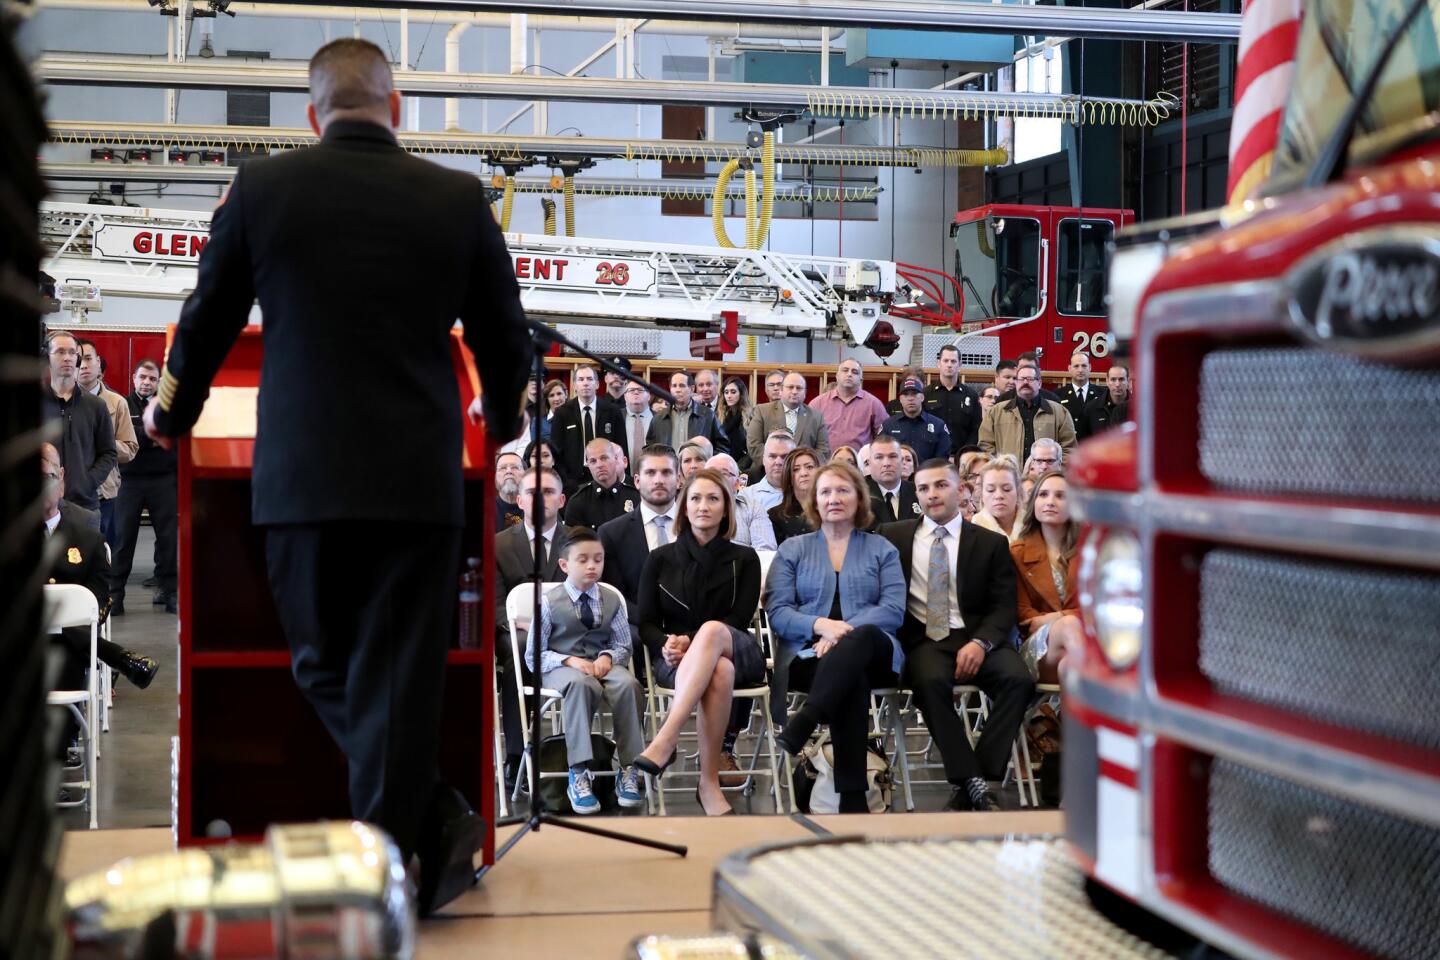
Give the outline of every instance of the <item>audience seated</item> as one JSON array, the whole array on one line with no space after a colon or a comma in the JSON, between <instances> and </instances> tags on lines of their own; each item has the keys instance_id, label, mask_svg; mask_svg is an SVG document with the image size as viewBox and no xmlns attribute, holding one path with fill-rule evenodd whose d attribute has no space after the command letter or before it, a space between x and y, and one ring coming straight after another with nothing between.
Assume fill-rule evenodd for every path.
<instances>
[{"instance_id":1,"label":"audience seated","mask_svg":"<svg viewBox=\"0 0 1440 960\"><path fill-rule=\"evenodd\" d=\"M500 453L495 460L496 507L495 530L502 531L508 527L523 521L522 511L518 504L521 474L525 471L520 453Z\"/></svg>"},{"instance_id":2,"label":"audience seated","mask_svg":"<svg viewBox=\"0 0 1440 960\"><path fill-rule=\"evenodd\" d=\"M594 366L582 365L575 367L572 378L576 394L553 412L550 441L554 448L556 469L564 480L566 491L575 491L588 480L587 462L588 445L598 438L620 443L625 436L624 406L616 403L607 396L599 395L599 378Z\"/></svg>"},{"instance_id":3,"label":"audience seated","mask_svg":"<svg viewBox=\"0 0 1440 960\"><path fill-rule=\"evenodd\" d=\"M830 462L844 462L856 467L858 472L859 465L857 453L856 449L847 445L843 445L835 448L832 452Z\"/></svg>"},{"instance_id":4,"label":"audience seated","mask_svg":"<svg viewBox=\"0 0 1440 960\"><path fill-rule=\"evenodd\" d=\"M906 616L896 636L905 652L904 684L912 690L953 788L948 810L999 810L987 783L1001 780L1021 721L1034 691L1034 681L1011 641L1016 621L1015 575L1006 538L966 522L960 512L961 495L968 495L953 464L939 458L920 465L915 487L924 516L884 525L878 531L896 547L907 586ZM978 744L972 749L954 704L954 684L975 684L993 702Z\"/></svg>"},{"instance_id":5,"label":"audience seated","mask_svg":"<svg viewBox=\"0 0 1440 960\"><path fill-rule=\"evenodd\" d=\"M693 710L699 708L697 727L701 769L697 799L708 816L733 813L720 785L721 756L731 717L733 689L764 682L766 657L748 629L759 603L761 574L759 560L753 549L733 542L735 503L723 475L703 468L687 483L677 511L674 542L654 550L646 561L640 588L640 627L658 683L676 691L666 718L654 739L636 761L639 768L658 777L675 758L680 734Z\"/></svg>"},{"instance_id":6,"label":"audience seated","mask_svg":"<svg viewBox=\"0 0 1440 960\"><path fill-rule=\"evenodd\" d=\"M524 520L498 533L494 539L495 571L494 610L503 612L509 592L516 586L534 581L532 510L537 503L535 471L531 468L521 476L518 503ZM504 617L496 616L496 667L504 676L500 682L502 717L507 759L505 772L507 784L514 781L522 748L521 729L524 719L515 688L509 629ZM561 476L554 469L542 469L538 502L543 520L544 555L541 559L541 582L551 582L562 579L559 560L571 532L559 521L565 501ZM522 628L528 628L530 616L521 617Z\"/></svg>"},{"instance_id":7,"label":"audience seated","mask_svg":"<svg viewBox=\"0 0 1440 960\"><path fill-rule=\"evenodd\" d=\"M635 469L639 509L628 511L600 526L598 534L607 558L601 579L619 590L629 606L632 639L640 637L638 614L641 577L646 559L651 551L672 541L672 531L676 510L675 499L679 483L679 467L675 452L665 444L652 444L642 448ZM636 673L643 669L643 657L635 660Z\"/></svg>"},{"instance_id":8,"label":"audience seated","mask_svg":"<svg viewBox=\"0 0 1440 960\"><path fill-rule=\"evenodd\" d=\"M717 454L705 464L705 468L720 473L725 479L735 499L736 509L736 530L733 538L736 543L749 546L756 550L774 551L777 547L775 536L767 511L750 501L740 483L742 476L733 457L727 454Z\"/></svg>"},{"instance_id":9,"label":"audience seated","mask_svg":"<svg viewBox=\"0 0 1440 960\"><path fill-rule=\"evenodd\" d=\"M857 467L862 476L870 476L870 460L871 444L866 444L857 451Z\"/></svg>"},{"instance_id":10,"label":"audience seated","mask_svg":"<svg viewBox=\"0 0 1440 960\"><path fill-rule=\"evenodd\" d=\"M1014 459L1007 454L991 460L980 470L981 511L975 515L973 522L978 526L1006 536L1013 543L1018 539L1020 524L1020 480L1018 468Z\"/></svg>"},{"instance_id":11,"label":"audience seated","mask_svg":"<svg viewBox=\"0 0 1440 960\"><path fill-rule=\"evenodd\" d=\"M812 448L821 461L829 456L830 443L824 419L820 413L804 403L807 386L804 376L794 371L784 375L780 400L759 405L754 410L747 432L748 448L753 460L762 454L766 439L776 431L784 430L800 445Z\"/></svg>"},{"instance_id":12,"label":"audience seated","mask_svg":"<svg viewBox=\"0 0 1440 960\"><path fill-rule=\"evenodd\" d=\"M919 462L921 461L915 448L908 444L902 444L901 469L901 477L907 481L912 481Z\"/></svg>"},{"instance_id":13,"label":"audience seated","mask_svg":"<svg viewBox=\"0 0 1440 960\"><path fill-rule=\"evenodd\" d=\"M766 439L759 465L763 474L758 478L753 478L746 488L748 498L761 509L766 511L780 503L784 496L782 488L785 461L790 452L796 448L795 438L786 431L773 431Z\"/></svg>"},{"instance_id":14,"label":"audience seated","mask_svg":"<svg viewBox=\"0 0 1440 960\"><path fill-rule=\"evenodd\" d=\"M989 455L977 450L964 452L957 457L957 466L962 482L968 487L978 503L980 492L980 483L981 471L990 461Z\"/></svg>"},{"instance_id":15,"label":"audience seated","mask_svg":"<svg viewBox=\"0 0 1440 960\"><path fill-rule=\"evenodd\" d=\"M918 452L921 459L949 457L952 441L946 422L924 409L924 384L920 378L909 378L901 383L898 397L900 412L888 418L881 429L883 433L898 438L901 443L911 447Z\"/></svg>"},{"instance_id":16,"label":"audience seated","mask_svg":"<svg viewBox=\"0 0 1440 960\"><path fill-rule=\"evenodd\" d=\"M594 529L607 522L635 509L639 498L636 489L624 480L627 470L627 461L618 443L600 437L587 444L586 459L590 482L583 485L570 496L565 511L566 522L573 526L584 526Z\"/></svg>"},{"instance_id":17,"label":"audience seated","mask_svg":"<svg viewBox=\"0 0 1440 960\"><path fill-rule=\"evenodd\" d=\"M671 375L669 387L677 402L670 410L655 413L646 440L651 443L665 443L678 451L689 439L704 438L711 446L701 461L709 458L716 449L728 451L725 442L713 411L699 402L693 395L694 376L684 370Z\"/></svg>"},{"instance_id":18,"label":"audience seated","mask_svg":"<svg viewBox=\"0 0 1440 960\"><path fill-rule=\"evenodd\" d=\"M881 434L871 443L870 476L866 483L876 525L914 518L920 516L920 508L916 499L914 484L902 478L903 445L893 436Z\"/></svg>"},{"instance_id":19,"label":"audience seated","mask_svg":"<svg viewBox=\"0 0 1440 960\"><path fill-rule=\"evenodd\" d=\"M774 533L777 547L790 537L814 530L808 511L814 474L821 464L820 458L813 449L801 446L794 449L786 456L782 473L782 498L780 503L769 509L768 514Z\"/></svg>"},{"instance_id":20,"label":"audience seated","mask_svg":"<svg viewBox=\"0 0 1440 960\"><path fill-rule=\"evenodd\" d=\"M782 715L789 689L808 692L806 701L778 738L784 750L798 755L819 723L829 724L840 812L868 813L866 764L871 689L895 685L904 658L894 634L904 620L904 578L897 549L880 535L863 532L872 520L868 494L858 471L846 464L831 463L816 471L814 495L805 507L816 530L782 542L767 577L766 611L777 642L771 706Z\"/></svg>"},{"instance_id":21,"label":"audience seated","mask_svg":"<svg viewBox=\"0 0 1440 960\"><path fill-rule=\"evenodd\" d=\"M713 449L704 438L697 437L685 443L678 448L679 463L682 483L704 466L713 455Z\"/></svg>"},{"instance_id":22,"label":"audience seated","mask_svg":"<svg viewBox=\"0 0 1440 960\"><path fill-rule=\"evenodd\" d=\"M1023 520L1018 526L1018 536L1010 548L1017 571L1017 606L1021 632L1025 638L1021 650L1028 665L1042 683L1058 683L1059 673L1067 649L1080 642L1082 632L1076 591L1080 523L1071 517L1067 498L1068 484L1063 474L1051 471L1038 478L1026 506Z\"/></svg>"},{"instance_id":23,"label":"audience seated","mask_svg":"<svg viewBox=\"0 0 1440 960\"><path fill-rule=\"evenodd\" d=\"M590 530L575 530L559 552L558 565L565 575L564 583L550 589L541 601L541 625L530 633L524 657L533 663L538 643L543 686L559 691L569 772L567 797L575 814L597 814L602 808L592 789L593 744L590 727L601 701L611 708L617 757L620 765L615 792L620 807L637 808L643 803L634 760L645 743L640 721L641 687L628 667L631 659L631 637L627 621L614 594L600 590L598 584L606 557L598 537Z\"/></svg>"},{"instance_id":24,"label":"audience seated","mask_svg":"<svg viewBox=\"0 0 1440 960\"><path fill-rule=\"evenodd\" d=\"M811 400L809 406L821 414L825 424L827 437L832 446L844 446L859 447L870 441L879 431L889 415L883 403L863 387L863 370L859 361L853 358L844 358L837 367L834 387Z\"/></svg>"},{"instance_id":25,"label":"audience seated","mask_svg":"<svg viewBox=\"0 0 1440 960\"><path fill-rule=\"evenodd\" d=\"M1064 450L1058 442L1050 438L1040 438L1035 441L1032 447L1030 457L1026 460L1022 474L1022 479L1033 479L1046 472L1064 469Z\"/></svg>"}]
</instances>

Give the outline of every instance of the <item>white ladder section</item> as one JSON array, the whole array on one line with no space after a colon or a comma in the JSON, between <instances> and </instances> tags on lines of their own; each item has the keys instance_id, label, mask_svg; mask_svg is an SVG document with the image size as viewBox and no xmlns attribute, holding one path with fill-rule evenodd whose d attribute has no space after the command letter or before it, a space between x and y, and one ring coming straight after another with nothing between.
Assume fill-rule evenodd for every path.
<instances>
[{"instance_id":1,"label":"white ladder section","mask_svg":"<svg viewBox=\"0 0 1440 960\"><path fill-rule=\"evenodd\" d=\"M862 342L896 296L896 268L893 262L808 256L703 246L509 233L506 237L527 314L567 322L703 329L734 316L740 329L755 332L845 336ZM99 309L103 296L182 299L194 288L198 258L208 240L210 212L45 202L41 210L41 233L47 255L41 267L57 280L57 295L70 310Z\"/></svg>"}]
</instances>

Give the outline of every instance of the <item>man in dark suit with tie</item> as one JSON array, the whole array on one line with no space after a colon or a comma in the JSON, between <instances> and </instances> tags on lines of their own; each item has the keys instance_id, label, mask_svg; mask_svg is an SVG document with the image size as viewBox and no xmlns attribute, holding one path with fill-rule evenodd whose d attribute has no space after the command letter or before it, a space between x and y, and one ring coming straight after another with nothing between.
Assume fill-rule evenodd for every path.
<instances>
[{"instance_id":1,"label":"man in dark suit with tie","mask_svg":"<svg viewBox=\"0 0 1440 960\"><path fill-rule=\"evenodd\" d=\"M556 410L551 420L550 443L555 450L556 467L568 492L573 492L590 480L587 464L586 448L593 439L605 439L618 444L625 444L625 422L624 407L599 394L599 379L594 367L583 365L576 367L573 374L575 396Z\"/></svg>"},{"instance_id":2,"label":"man in dark suit with tie","mask_svg":"<svg viewBox=\"0 0 1440 960\"><path fill-rule=\"evenodd\" d=\"M649 551L674 539L673 525L677 509L675 502L679 479L679 464L676 452L667 445L657 443L643 447L634 469L636 486L640 497L639 507L601 525L598 532L606 559L602 580L618 589L626 601L633 635L638 637L638 599L641 574ZM637 653L636 664L643 664L643 657Z\"/></svg>"},{"instance_id":3,"label":"man in dark suit with tie","mask_svg":"<svg viewBox=\"0 0 1440 960\"><path fill-rule=\"evenodd\" d=\"M913 482L902 479L902 446L899 439L890 434L880 433L870 444L870 474L867 480L876 527L881 524L916 518L921 514Z\"/></svg>"},{"instance_id":4,"label":"man in dark suit with tie","mask_svg":"<svg viewBox=\"0 0 1440 960\"><path fill-rule=\"evenodd\" d=\"M348 759L352 813L389 831L404 856L420 855L419 906L426 913L468 889L484 827L463 797L439 780L438 755L446 646L452 641L464 506L461 464L464 419L451 358L450 333L459 318L483 380L483 412L491 437L515 437L532 350L508 253L479 180L407 154L394 138L401 107L385 54L366 40L344 39L325 44L311 60L309 117L320 144L246 162L215 215L193 293L182 311L155 402L145 412L151 437L178 437L196 422L213 379L258 298L263 316L264 354L253 471L253 520L267 529L267 562L277 611L291 649L293 674ZM384 455L376 456L375 436L385 439Z\"/></svg>"},{"instance_id":5,"label":"man in dark suit with tie","mask_svg":"<svg viewBox=\"0 0 1440 960\"><path fill-rule=\"evenodd\" d=\"M506 613L506 601L511 590L517 586L534 582L532 510L536 503L536 475L532 467L520 477L520 491L517 501L523 516L522 522L506 529L495 537L496 580L494 586L494 608L496 612L496 658L500 674L501 709L506 748L505 779L511 785L518 772L522 744L521 729L525 717L514 679L515 665ZM559 521L566 501L562 480L556 470L542 470L539 502L543 518L541 523L545 554L542 558L542 582L554 582L566 579L558 563L570 535L569 528ZM531 609L527 602L518 621L528 624ZM526 640L522 634L516 641L523 652Z\"/></svg>"},{"instance_id":6,"label":"man in dark suit with tie","mask_svg":"<svg viewBox=\"0 0 1440 960\"><path fill-rule=\"evenodd\" d=\"M1000 779L1036 684L1011 640L1016 624L1016 580L1006 538L964 521L960 514L960 480L955 466L946 460L923 462L915 474L917 494L925 517L884 525L878 531L897 547L907 586L906 615L897 636L906 656L903 681L912 691L941 757L953 791L946 810L999 810L986 782ZM974 684L993 701L978 745L972 749L954 705L954 684Z\"/></svg>"},{"instance_id":7,"label":"man in dark suit with tie","mask_svg":"<svg viewBox=\"0 0 1440 960\"><path fill-rule=\"evenodd\" d=\"M1088 434L1084 425L1088 419L1086 409L1093 401L1109 396L1106 387L1091 382L1091 364L1089 355L1077 351L1071 358L1069 368L1071 380L1060 387L1056 392L1060 402L1070 414L1076 426L1077 438L1083 439Z\"/></svg>"}]
</instances>

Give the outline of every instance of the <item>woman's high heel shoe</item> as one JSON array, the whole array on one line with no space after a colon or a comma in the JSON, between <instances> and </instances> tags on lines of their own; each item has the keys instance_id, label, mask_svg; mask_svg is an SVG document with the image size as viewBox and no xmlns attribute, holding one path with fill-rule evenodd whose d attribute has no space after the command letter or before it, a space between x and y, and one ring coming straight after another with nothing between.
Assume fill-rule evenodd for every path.
<instances>
[{"instance_id":1,"label":"woman's high heel shoe","mask_svg":"<svg viewBox=\"0 0 1440 960\"><path fill-rule=\"evenodd\" d=\"M668 760L662 765L657 765L642 754L635 758L634 765L640 770L650 776L658 778L674 763L678 756L678 746L671 754Z\"/></svg>"},{"instance_id":2,"label":"woman's high heel shoe","mask_svg":"<svg viewBox=\"0 0 1440 960\"><path fill-rule=\"evenodd\" d=\"M731 807L727 807L724 813L718 814L711 814L706 811L702 800L701 800L699 788L697 787L695 793L695 799L705 816L709 817L713 816L717 817L721 816L734 815L736 811Z\"/></svg>"}]
</instances>

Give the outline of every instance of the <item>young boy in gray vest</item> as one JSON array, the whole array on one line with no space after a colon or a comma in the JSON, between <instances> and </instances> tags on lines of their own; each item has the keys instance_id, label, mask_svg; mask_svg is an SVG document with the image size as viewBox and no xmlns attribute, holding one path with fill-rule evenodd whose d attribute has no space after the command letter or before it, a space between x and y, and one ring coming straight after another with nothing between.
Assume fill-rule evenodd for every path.
<instances>
[{"instance_id":1,"label":"young boy in gray vest","mask_svg":"<svg viewBox=\"0 0 1440 960\"><path fill-rule=\"evenodd\" d=\"M616 782L616 798L621 807L638 808L643 802L634 761L645 745L639 717L640 684L629 670L631 639L627 619L614 592L600 590L598 583L604 567L604 549L593 530L575 528L558 562L567 579L542 597L540 629L531 632L525 660L533 663L533 641L540 644L543 686L560 691L569 770L567 795L574 812L584 815L599 812L602 807L593 792L591 722L602 699L613 712L616 744L621 770Z\"/></svg>"}]
</instances>

